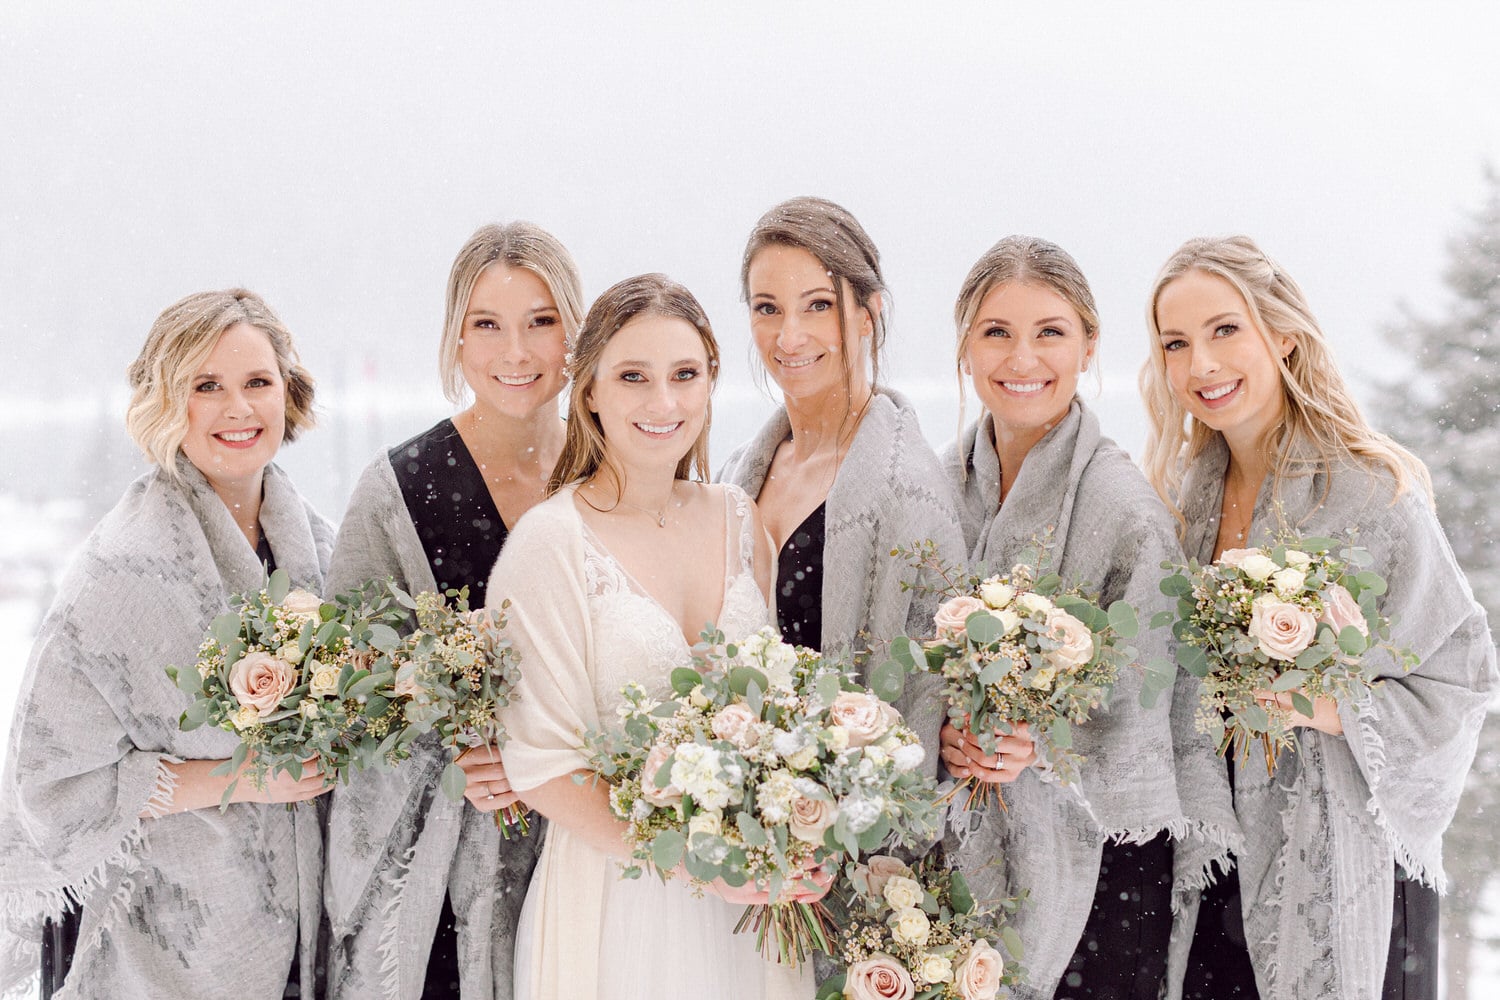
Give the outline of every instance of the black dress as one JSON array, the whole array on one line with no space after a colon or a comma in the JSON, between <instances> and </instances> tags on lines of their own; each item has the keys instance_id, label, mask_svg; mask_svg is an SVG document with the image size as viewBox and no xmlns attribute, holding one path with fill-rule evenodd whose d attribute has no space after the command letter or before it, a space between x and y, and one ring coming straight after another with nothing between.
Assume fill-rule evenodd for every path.
<instances>
[{"instance_id":1,"label":"black dress","mask_svg":"<svg viewBox=\"0 0 1500 1000\"><path fill-rule=\"evenodd\" d=\"M483 607L489 575L508 533L493 501L486 481L451 420L444 420L429 430L389 450L388 455L406 506L440 592L467 587L470 608ZM455 914L446 893L424 980L423 1000L458 996L459 985L458 939Z\"/></svg>"},{"instance_id":2,"label":"black dress","mask_svg":"<svg viewBox=\"0 0 1500 1000\"><path fill-rule=\"evenodd\" d=\"M1104 844L1094 902L1082 936L1055 995L1055 1000L1156 1000L1166 974L1167 948L1171 930L1172 849L1166 835L1162 834L1143 844Z\"/></svg>"},{"instance_id":3,"label":"black dress","mask_svg":"<svg viewBox=\"0 0 1500 1000\"><path fill-rule=\"evenodd\" d=\"M821 649L823 562L825 539L825 504L820 504L790 535L779 551L776 588L778 625L786 642L816 650Z\"/></svg>"}]
</instances>

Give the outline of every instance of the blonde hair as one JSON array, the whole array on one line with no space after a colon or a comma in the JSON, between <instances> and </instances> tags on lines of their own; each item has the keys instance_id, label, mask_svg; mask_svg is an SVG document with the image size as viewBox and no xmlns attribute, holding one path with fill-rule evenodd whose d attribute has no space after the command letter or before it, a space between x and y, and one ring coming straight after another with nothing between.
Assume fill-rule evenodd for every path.
<instances>
[{"instance_id":1,"label":"blonde hair","mask_svg":"<svg viewBox=\"0 0 1500 1000\"><path fill-rule=\"evenodd\" d=\"M652 273L626 279L610 287L593 303L578 332L569 367L572 380L564 447L548 482L548 495L570 483L589 479L605 467L605 437L597 414L589 409L587 398L597 380L599 360L611 339L629 322L644 315L683 319L698 331L706 352L711 391L719 372L719 349L707 316L699 302L686 288L662 274ZM679 462L675 473L676 479L709 479L708 444L712 416L711 399L704 425L688 453Z\"/></svg>"},{"instance_id":2,"label":"blonde hair","mask_svg":"<svg viewBox=\"0 0 1500 1000\"><path fill-rule=\"evenodd\" d=\"M1395 500L1416 482L1432 502L1431 479L1422 461L1393 440L1370 427L1339 372L1326 339L1297 283L1247 236L1187 240L1164 264L1153 285L1147 308L1148 356L1138 380L1150 423L1145 462L1148 477L1170 509L1182 520L1176 501L1186 468L1219 433L1191 417L1174 394L1168 381L1157 315L1158 300L1166 285L1193 269L1227 281L1245 301L1251 322L1260 332L1280 371L1285 403L1280 421L1269 430L1261 445L1272 462L1274 483L1350 457L1386 467L1395 481ZM1271 337L1289 337L1294 346L1284 358ZM1292 443L1303 442L1311 447L1313 456L1301 455Z\"/></svg>"},{"instance_id":3,"label":"blonde hair","mask_svg":"<svg viewBox=\"0 0 1500 1000\"><path fill-rule=\"evenodd\" d=\"M957 341L955 363L960 375L973 324L983 299L997 286L1010 283L1036 284L1053 291L1075 309L1083 323L1085 339L1095 341L1100 331L1098 312L1092 291L1081 269L1073 258L1059 246L1045 239L1021 235L1011 235L1002 239L985 252L973 266L964 281L954 307Z\"/></svg>"},{"instance_id":4,"label":"blonde hair","mask_svg":"<svg viewBox=\"0 0 1500 1000\"><path fill-rule=\"evenodd\" d=\"M490 224L480 227L460 249L450 270L446 291L444 327L439 349L439 364L444 394L454 405L461 405L468 398L469 388L462 375L461 352L464 319L475 284L485 268L497 262L509 267L526 269L537 275L547 287L559 311L565 337L570 344L578 329L583 312L583 296L577 265L563 244L548 232L530 222L516 221L504 225Z\"/></svg>"},{"instance_id":5,"label":"blonde hair","mask_svg":"<svg viewBox=\"0 0 1500 1000\"><path fill-rule=\"evenodd\" d=\"M194 379L227 329L244 322L265 334L273 349L286 394L284 442L290 443L313 424L314 380L301 365L290 332L260 296L242 288L191 294L164 310L154 322L138 357L130 365L126 373L133 392L126 416L127 430L150 462L175 476L177 454L188 429L188 407Z\"/></svg>"},{"instance_id":6,"label":"blonde hair","mask_svg":"<svg viewBox=\"0 0 1500 1000\"><path fill-rule=\"evenodd\" d=\"M749 302L748 275L754 256L770 245L801 249L813 255L834 280L840 294L834 296L841 333L848 327L842 284L849 284L855 304L870 313L874 327L869 354L872 386L878 383L880 357L887 337L890 293L881 274L879 252L870 236L848 210L827 199L803 196L787 200L767 211L753 227L743 254L741 273L742 300ZM847 390L852 378L847 354L839 354ZM877 294L880 298L879 309L871 306Z\"/></svg>"}]
</instances>

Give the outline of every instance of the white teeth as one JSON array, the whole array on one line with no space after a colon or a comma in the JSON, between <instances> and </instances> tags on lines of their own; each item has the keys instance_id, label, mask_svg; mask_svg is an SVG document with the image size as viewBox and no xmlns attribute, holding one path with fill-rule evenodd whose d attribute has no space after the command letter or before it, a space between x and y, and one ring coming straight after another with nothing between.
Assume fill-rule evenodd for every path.
<instances>
[{"instance_id":1,"label":"white teeth","mask_svg":"<svg viewBox=\"0 0 1500 1000\"><path fill-rule=\"evenodd\" d=\"M1002 382L1001 384L1008 390L1013 392L1026 394L1038 392L1044 389L1048 383L1045 382Z\"/></svg>"},{"instance_id":2,"label":"white teeth","mask_svg":"<svg viewBox=\"0 0 1500 1000\"><path fill-rule=\"evenodd\" d=\"M778 359L782 367L794 369L805 367L817 361L817 357L802 359Z\"/></svg>"},{"instance_id":3,"label":"white teeth","mask_svg":"<svg viewBox=\"0 0 1500 1000\"><path fill-rule=\"evenodd\" d=\"M541 377L539 373L538 374L510 376L504 375L495 375L496 380L506 385L517 386L521 386L529 384L537 380Z\"/></svg>"},{"instance_id":4,"label":"white teeth","mask_svg":"<svg viewBox=\"0 0 1500 1000\"><path fill-rule=\"evenodd\" d=\"M231 442L242 442L250 440L258 434L260 430L246 430L248 431L230 432L222 432L216 436L226 441Z\"/></svg>"},{"instance_id":5,"label":"white teeth","mask_svg":"<svg viewBox=\"0 0 1500 1000\"><path fill-rule=\"evenodd\" d=\"M672 423L660 425L641 423L637 423L636 426L647 433L656 434L666 434L674 431L681 426L681 421Z\"/></svg>"},{"instance_id":6,"label":"white teeth","mask_svg":"<svg viewBox=\"0 0 1500 1000\"><path fill-rule=\"evenodd\" d=\"M1237 381L1207 390L1201 390L1200 395L1206 400L1212 401L1222 398L1238 388L1241 382Z\"/></svg>"}]
</instances>

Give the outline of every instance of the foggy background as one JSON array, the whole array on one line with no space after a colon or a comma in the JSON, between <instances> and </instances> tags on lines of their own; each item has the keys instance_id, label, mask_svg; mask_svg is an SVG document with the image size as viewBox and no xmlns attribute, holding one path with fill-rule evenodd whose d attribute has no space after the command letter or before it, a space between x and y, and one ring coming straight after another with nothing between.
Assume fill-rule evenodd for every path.
<instances>
[{"instance_id":1,"label":"foggy background","mask_svg":"<svg viewBox=\"0 0 1500 1000\"><path fill-rule=\"evenodd\" d=\"M588 297L629 274L665 270L701 297L726 357L713 432L715 464L758 426L773 404L752 384L746 313L736 287L743 240L761 212L790 195L822 194L853 210L880 246L895 309L883 380L916 397L929 441L940 448L958 429L951 309L960 281L979 253L1009 232L1046 236L1072 252L1092 281L1103 319L1102 386L1085 381L1107 432L1138 457L1146 429L1133 381L1145 354L1143 302L1156 268L1185 237L1246 232L1301 282L1362 401L1380 425L1383 381L1400 380L1408 355L1381 340L1403 301L1422 314L1441 310L1444 244L1484 193L1483 164L1500 162L1500 4L1233 4L632 4L260 5L90 4L0 0L0 602L0 731L7 723L37 618L73 546L144 465L123 431L124 373L157 313L188 292L240 284L261 292L291 328L318 385L322 423L280 459L323 512L337 520L359 470L378 452L449 414L435 371L446 273L460 244L482 222L529 218L560 236L579 262ZM1475 962L1493 971L1500 958L1482 950Z\"/></svg>"}]
</instances>

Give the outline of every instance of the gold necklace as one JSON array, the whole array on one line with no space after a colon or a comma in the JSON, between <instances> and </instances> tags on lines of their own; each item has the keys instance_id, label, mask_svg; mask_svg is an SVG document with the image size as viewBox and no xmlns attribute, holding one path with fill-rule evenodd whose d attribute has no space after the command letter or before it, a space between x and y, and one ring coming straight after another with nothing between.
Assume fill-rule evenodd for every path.
<instances>
[{"instance_id":1,"label":"gold necklace","mask_svg":"<svg viewBox=\"0 0 1500 1000\"><path fill-rule=\"evenodd\" d=\"M659 528L665 529L665 510L670 506L672 498L675 494L675 483L672 491L669 495L668 503L660 510L655 510L624 500L622 496L616 496L615 501L616 506L623 505L637 510L647 514L655 520ZM603 513L608 511L594 506L590 501L589 506ZM592 482L587 485L596 488Z\"/></svg>"}]
</instances>

